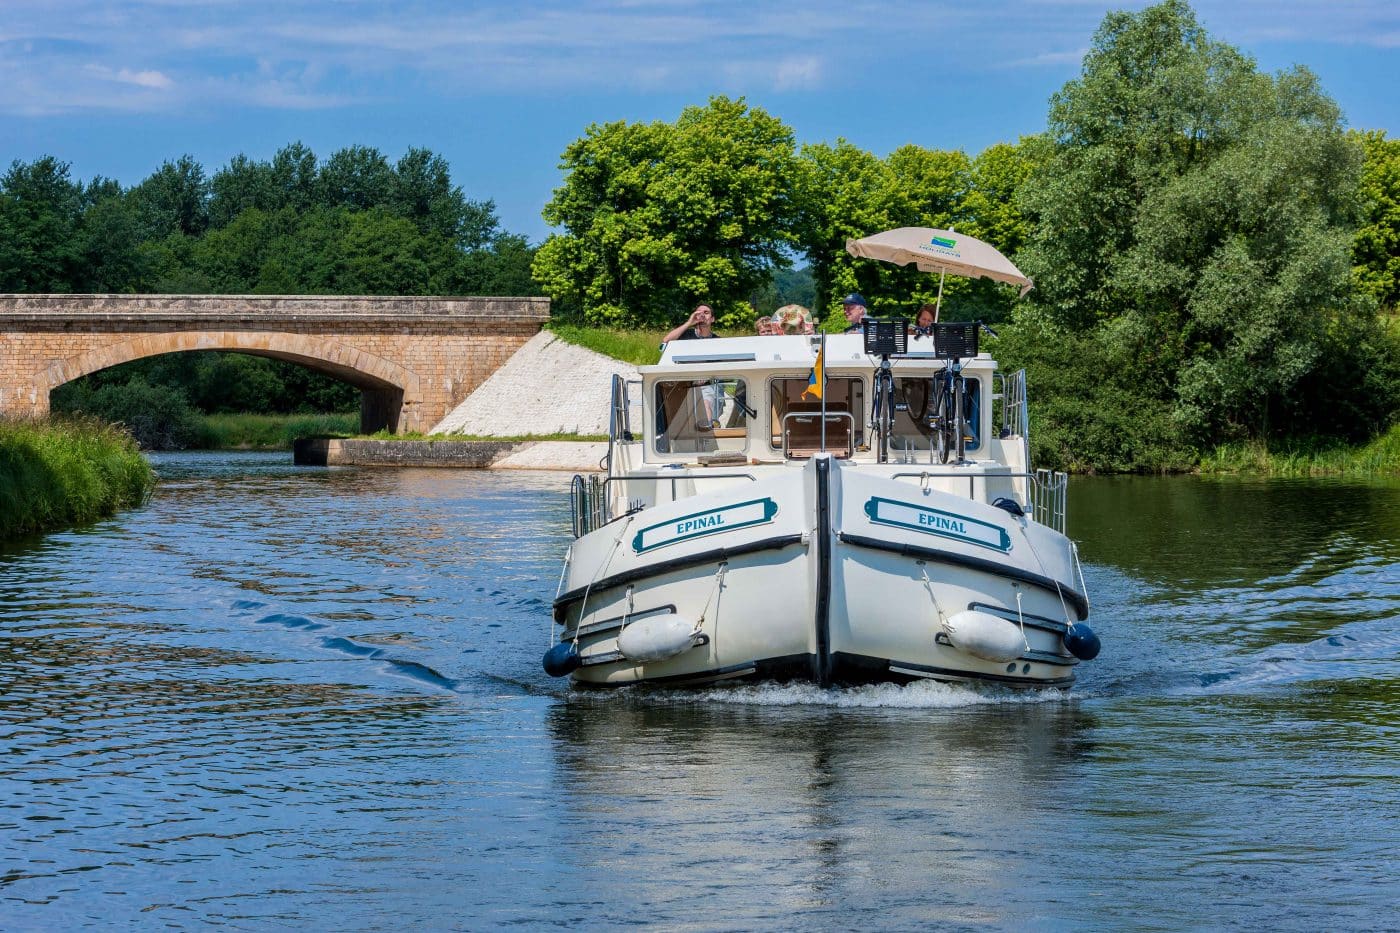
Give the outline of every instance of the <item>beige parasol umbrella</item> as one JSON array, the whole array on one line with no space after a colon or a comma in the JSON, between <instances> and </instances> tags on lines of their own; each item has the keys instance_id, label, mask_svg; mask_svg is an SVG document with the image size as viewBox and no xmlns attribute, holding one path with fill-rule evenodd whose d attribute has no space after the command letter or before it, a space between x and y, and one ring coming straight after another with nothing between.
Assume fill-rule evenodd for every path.
<instances>
[{"instance_id":1,"label":"beige parasol umbrella","mask_svg":"<svg viewBox=\"0 0 1400 933\"><path fill-rule=\"evenodd\" d=\"M942 275L951 274L971 278L985 278L1020 286L1019 296L1023 297L1033 286L1033 282L994 247L973 237L953 231L919 227L904 227L846 242L847 252L856 257L881 260L904 266L914 263L920 271L940 273L939 302L941 306Z\"/></svg>"}]
</instances>

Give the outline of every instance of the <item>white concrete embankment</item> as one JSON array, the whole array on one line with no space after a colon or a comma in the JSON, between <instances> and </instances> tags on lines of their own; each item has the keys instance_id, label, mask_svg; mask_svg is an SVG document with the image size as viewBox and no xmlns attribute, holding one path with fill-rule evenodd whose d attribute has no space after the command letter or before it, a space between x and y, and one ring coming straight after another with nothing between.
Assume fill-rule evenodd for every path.
<instances>
[{"instance_id":1,"label":"white concrete embankment","mask_svg":"<svg viewBox=\"0 0 1400 933\"><path fill-rule=\"evenodd\" d=\"M637 367L566 342L545 330L531 339L435 427L431 433L459 433L487 437L560 434L607 435L609 395L612 375L617 372L630 379L638 378Z\"/></svg>"},{"instance_id":2,"label":"white concrete embankment","mask_svg":"<svg viewBox=\"0 0 1400 933\"><path fill-rule=\"evenodd\" d=\"M602 471L601 463L607 454L607 444L602 442L541 441L522 444L510 453L492 463L489 469L525 469L562 470L581 473Z\"/></svg>"},{"instance_id":3,"label":"white concrete embankment","mask_svg":"<svg viewBox=\"0 0 1400 933\"><path fill-rule=\"evenodd\" d=\"M511 437L558 434L603 435L608 433L609 395L614 372L630 379L638 378L637 367L566 342L545 330L529 341L433 429L433 434L463 434L484 437ZM606 444L589 442L542 441L525 444L492 464L491 469L553 469L579 471L595 470L606 453Z\"/></svg>"}]
</instances>

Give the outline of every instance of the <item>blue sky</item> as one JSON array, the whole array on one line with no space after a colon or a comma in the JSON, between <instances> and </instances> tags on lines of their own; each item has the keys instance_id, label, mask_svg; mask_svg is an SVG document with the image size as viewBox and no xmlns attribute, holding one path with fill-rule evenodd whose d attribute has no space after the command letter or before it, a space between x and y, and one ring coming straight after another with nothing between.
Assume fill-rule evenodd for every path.
<instances>
[{"instance_id":1,"label":"blue sky","mask_svg":"<svg viewBox=\"0 0 1400 933\"><path fill-rule=\"evenodd\" d=\"M741 95L792 125L800 143L843 138L882 155L904 143L969 151L1043 129L1049 96L1072 76L1105 10L1146 5L1082 0L1020 0L979 3L808 0L801 4L771 4L755 0L576 0L572 2L446 2L442 0L0 0L0 164L51 154L69 162L78 179L101 174L134 184L169 158L191 153L211 173L239 152L264 159L289 141L302 140L323 157L350 143L373 145L395 159L409 146L425 146L445 156L469 197L494 199L504 226L539 242L548 232L539 212L560 180L559 153L592 122L668 120L713 94ZM1353 126L1400 134L1400 2L1200 1L1196 13L1214 37L1239 46L1269 72L1301 62L1316 71Z\"/></svg>"}]
</instances>

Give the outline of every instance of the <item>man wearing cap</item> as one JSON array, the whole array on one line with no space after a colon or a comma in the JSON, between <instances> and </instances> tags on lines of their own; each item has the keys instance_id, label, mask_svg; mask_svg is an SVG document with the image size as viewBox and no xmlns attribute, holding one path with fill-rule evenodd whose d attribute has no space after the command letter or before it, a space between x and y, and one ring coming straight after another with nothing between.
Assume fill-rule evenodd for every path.
<instances>
[{"instance_id":1,"label":"man wearing cap","mask_svg":"<svg viewBox=\"0 0 1400 933\"><path fill-rule=\"evenodd\" d=\"M866 313L866 301L859 293L852 292L842 299L843 309L848 325L844 333L860 333L863 329L862 323Z\"/></svg>"}]
</instances>

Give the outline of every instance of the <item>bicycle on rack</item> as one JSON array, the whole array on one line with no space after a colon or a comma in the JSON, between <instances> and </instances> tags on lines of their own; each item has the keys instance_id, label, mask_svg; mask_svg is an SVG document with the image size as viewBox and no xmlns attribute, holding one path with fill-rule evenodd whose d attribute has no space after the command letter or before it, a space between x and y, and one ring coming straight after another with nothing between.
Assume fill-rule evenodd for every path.
<instances>
[{"instance_id":1,"label":"bicycle on rack","mask_svg":"<svg viewBox=\"0 0 1400 933\"><path fill-rule=\"evenodd\" d=\"M979 329L996 338L996 333L981 321L970 322L937 323L933 325L936 358L948 360L943 372L934 379L928 402L928 419L931 448L939 463L947 463L955 453L957 464L965 461L966 441L973 439L965 431L969 416L970 398L966 392L966 380L962 373L962 360L977 356Z\"/></svg>"}]
</instances>

